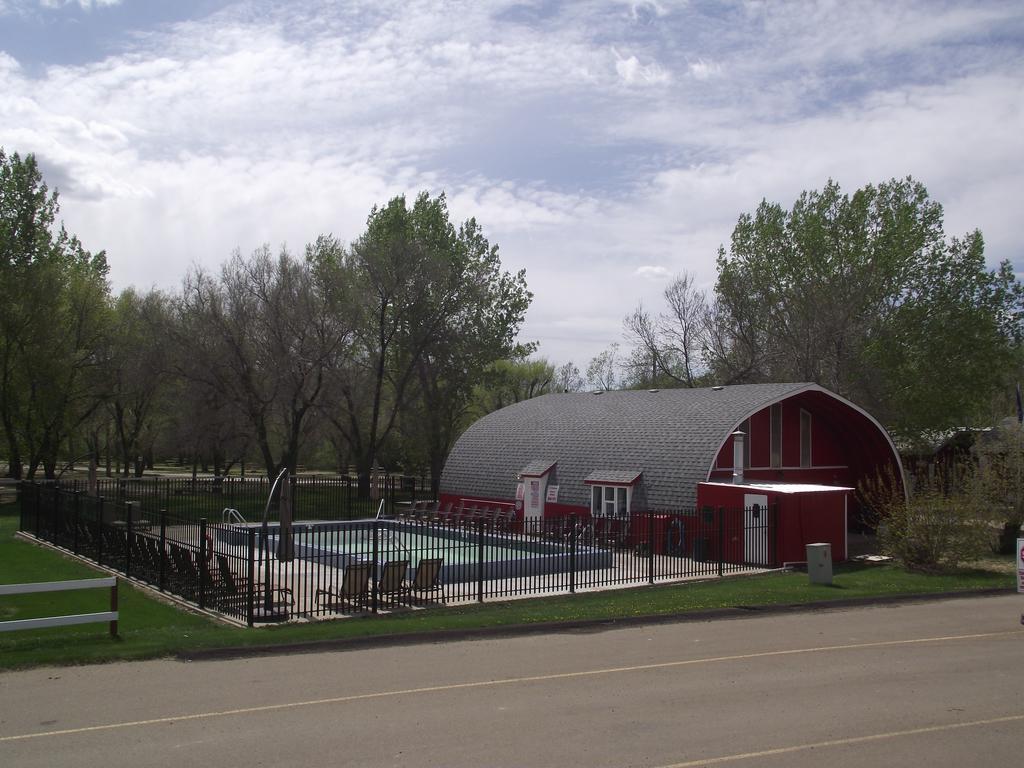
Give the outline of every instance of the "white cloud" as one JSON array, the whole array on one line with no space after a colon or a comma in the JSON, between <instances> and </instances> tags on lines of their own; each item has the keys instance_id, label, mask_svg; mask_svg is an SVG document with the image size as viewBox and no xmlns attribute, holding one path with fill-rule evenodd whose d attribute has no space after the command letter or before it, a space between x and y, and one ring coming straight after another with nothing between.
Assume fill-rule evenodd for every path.
<instances>
[{"instance_id":1,"label":"white cloud","mask_svg":"<svg viewBox=\"0 0 1024 768\"><path fill-rule=\"evenodd\" d=\"M670 74L655 62L643 66L635 55L624 57L613 47L612 52L615 57L615 68L620 78L627 84L639 84L643 85L666 84L671 80Z\"/></svg>"},{"instance_id":2,"label":"white cloud","mask_svg":"<svg viewBox=\"0 0 1024 768\"><path fill-rule=\"evenodd\" d=\"M510 269L525 268L535 297L523 336L542 340L541 354L580 364L621 337L621 320L639 300L655 308L666 278L686 269L703 288L714 285L716 248L727 241L738 216L766 198L789 205L801 190L819 188L831 176L847 189L912 173L946 206L948 232L982 228L991 258L1021 259L1014 206L1024 178L1019 136L1024 134L1024 69L1021 44L1022 13L1008 4L934 8L931 3L750 4L740 13L718 6L595 0L562 6L534 4L517 21L502 21L519 3L452 2L441 8L428 0L278 3L232 5L210 17L133 32L112 55L82 64L32 66L0 51L0 143L7 151L36 152L50 183L61 188L64 219L89 248L108 250L115 285L175 286L192 262L216 266L234 249L286 242L294 251L323 231L349 241L362 231L369 208L397 194L447 191L453 219L476 217Z\"/></svg>"},{"instance_id":3,"label":"white cloud","mask_svg":"<svg viewBox=\"0 0 1024 768\"><path fill-rule=\"evenodd\" d=\"M636 269L634 273L638 276L653 281L662 281L670 277L672 273L670 270L662 266L649 265L645 265Z\"/></svg>"},{"instance_id":4,"label":"white cloud","mask_svg":"<svg viewBox=\"0 0 1024 768\"><path fill-rule=\"evenodd\" d=\"M51 9L57 9L65 7L69 5L78 5L82 10L89 11L95 8L115 6L121 4L122 0L39 0L39 4L44 8Z\"/></svg>"},{"instance_id":5,"label":"white cloud","mask_svg":"<svg viewBox=\"0 0 1024 768\"><path fill-rule=\"evenodd\" d=\"M689 64L688 67L689 74L695 79L703 81L721 73L721 65L711 61L706 61L703 59L699 59Z\"/></svg>"}]
</instances>

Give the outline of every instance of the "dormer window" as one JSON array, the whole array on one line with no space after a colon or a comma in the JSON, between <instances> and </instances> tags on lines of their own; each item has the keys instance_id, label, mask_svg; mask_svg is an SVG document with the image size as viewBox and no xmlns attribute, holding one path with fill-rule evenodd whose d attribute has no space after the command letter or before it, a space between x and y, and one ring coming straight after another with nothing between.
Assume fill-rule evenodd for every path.
<instances>
[{"instance_id":1,"label":"dormer window","mask_svg":"<svg viewBox=\"0 0 1024 768\"><path fill-rule=\"evenodd\" d=\"M625 471L594 471L583 480L585 484L591 486L591 516L602 518L630 518L633 488L641 476L641 472Z\"/></svg>"},{"instance_id":2,"label":"dormer window","mask_svg":"<svg viewBox=\"0 0 1024 768\"><path fill-rule=\"evenodd\" d=\"M629 488L624 486L609 486L593 485L592 490L592 497L591 514L595 517L618 518L629 518L629 504L630 498Z\"/></svg>"}]
</instances>

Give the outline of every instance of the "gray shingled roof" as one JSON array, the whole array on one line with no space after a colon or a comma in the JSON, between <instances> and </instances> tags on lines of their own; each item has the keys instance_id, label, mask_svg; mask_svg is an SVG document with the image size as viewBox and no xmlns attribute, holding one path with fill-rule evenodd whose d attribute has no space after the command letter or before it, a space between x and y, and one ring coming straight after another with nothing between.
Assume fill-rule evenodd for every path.
<instances>
[{"instance_id":1,"label":"gray shingled roof","mask_svg":"<svg viewBox=\"0 0 1024 768\"><path fill-rule=\"evenodd\" d=\"M622 485L632 485L642 475L642 471L636 470L617 471L613 470L596 470L588 474L584 479L584 483Z\"/></svg>"},{"instance_id":2,"label":"gray shingled roof","mask_svg":"<svg viewBox=\"0 0 1024 768\"><path fill-rule=\"evenodd\" d=\"M746 418L768 406L806 390L827 391L810 383L732 385L719 389L689 389L550 394L515 404L481 418L459 438L448 459L441 478L441 493L496 499L513 499L519 471L535 462L558 464L559 503L589 506L590 490L582 481L593 472L642 472L643 476L634 491L633 509L666 509L693 506L696 502L696 485L704 480L723 442Z\"/></svg>"},{"instance_id":3,"label":"gray shingled roof","mask_svg":"<svg viewBox=\"0 0 1024 768\"><path fill-rule=\"evenodd\" d=\"M537 477L547 474L550 469L554 466L556 462L544 460L530 462L519 470L519 474L524 476Z\"/></svg>"}]
</instances>

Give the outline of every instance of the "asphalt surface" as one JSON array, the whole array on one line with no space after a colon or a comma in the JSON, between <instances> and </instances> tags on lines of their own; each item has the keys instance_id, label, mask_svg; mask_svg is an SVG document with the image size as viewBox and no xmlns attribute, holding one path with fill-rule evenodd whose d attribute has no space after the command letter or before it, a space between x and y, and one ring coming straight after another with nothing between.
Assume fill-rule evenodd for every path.
<instances>
[{"instance_id":1,"label":"asphalt surface","mask_svg":"<svg viewBox=\"0 0 1024 768\"><path fill-rule=\"evenodd\" d=\"M414 766L930 766L1021 765L1024 761L1024 625L1024 595L1004 595L921 603L835 609L714 621L607 628L428 644L192 662L170 660L0 673L0 766Z\"/></svg>"}]
</instances>

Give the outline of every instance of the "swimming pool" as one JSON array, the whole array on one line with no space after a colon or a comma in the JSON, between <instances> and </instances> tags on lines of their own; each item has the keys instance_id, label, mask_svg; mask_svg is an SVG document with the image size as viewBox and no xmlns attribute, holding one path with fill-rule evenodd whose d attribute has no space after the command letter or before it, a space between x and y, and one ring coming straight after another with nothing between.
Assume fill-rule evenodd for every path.
<instances>
[{"instance_id":1,"label":"swimming pool","mask_svg":"<svg viewBox=\"0 0 1024 768\"><path fill-rule=\"evenodd\" d=\"M299 522L292 525L295 557L322 566L341 569L354 562L376 561L378 569L387 561L408 560L410 577L421 558L442 558L441 580L446 583L527 577L612 567L613 556L610 551L569 542L546 540L514 534L457 529L392 520ZM239 545L253 524L234 526L236 531L218 531L218 537ZM276 551L279 537L278 525L269 528L269 551Z\"/></svg>"}]
</instances>

